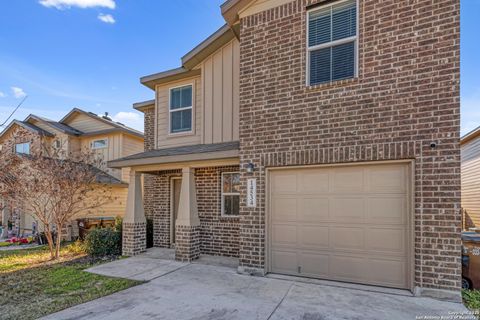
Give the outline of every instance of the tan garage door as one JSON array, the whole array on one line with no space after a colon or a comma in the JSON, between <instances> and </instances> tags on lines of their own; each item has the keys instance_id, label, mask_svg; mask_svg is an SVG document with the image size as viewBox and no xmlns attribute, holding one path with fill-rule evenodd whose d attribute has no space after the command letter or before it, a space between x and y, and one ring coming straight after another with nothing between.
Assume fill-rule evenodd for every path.
<instances>
[{"instance_id":1,"label":"tan garage door","mask_svg":"<svg viewBox=\"0 0 480 320\"><path fill-rule=\"evenodd\" d=\"M409 166L404 164L358 166L278 170L271 170L269 177L270 196L269 201L269 259L270 272L400 288L409 288L409 227L409 187Z\"/></svg>"}]
</instances>

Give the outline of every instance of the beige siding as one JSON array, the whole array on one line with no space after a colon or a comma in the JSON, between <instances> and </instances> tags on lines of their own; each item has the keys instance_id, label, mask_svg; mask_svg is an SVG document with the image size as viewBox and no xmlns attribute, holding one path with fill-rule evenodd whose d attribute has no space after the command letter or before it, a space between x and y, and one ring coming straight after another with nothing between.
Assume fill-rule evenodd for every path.
<instances>
[{"instance_id":1,"label":"beige siding","mask_svg":"<svg viewBox=\"0 0 480 320\"><path fill-rule=\"evenodd\" d=\"M70 118L67 122L68 125L72 127L85 133L93 132L102 130L106 130L114 128L114 127L110 125L99 120L97 120L84 114L77 113L77 114Z\"/></svg>"},{"instance_id":2,"label":"beige siding","mask_svg":"<svg viewBox=\"0 0 480 320\"><path fill-rule=\"evenodd\" d=\"M257 0L247 7L241 11L239 13L239 17L241 18L255 14L266 10L280 6L287 3L292 2L292 0Z\"/></svg>"},{"instance_id":3,"label":"beige siding","mask_svg":"<svg viewBox=\"0 0 480 320\"><path fill-rule=\"evenodd\" d=\"M173 82L166 85L157 86L156 90L157 114L157 147L162 148L175 146L201 144L201 122L203 109L201 100L202 94L202 85L199 77L194 78L186 79L185 80ZM193 85L194 98L193 101L194 116L193 125L193 132L189 133L169 134L169 98L171 88L177 87L190 84Z\"/></svg>"},{"instance_id":4,"label":"beige siding","mask_svg":"<svg viewBox=\"0 0 480 320\"><path fill-rule=\"evenodd\" d=\"M239 131L238 127L239 119L239 44L238 40L234 39L209 57L201 64L203 79L204 111L203 118L204 118L202 131L203 137L203 143L214 143L238 140L239 136Z\"/></svg>"},{"instance_id":5,"label":"beige siding","mask_svg":"<svg viewBox=\"0 0 480 320\"><path fill-rule=\"evenodd\" d=\"M89 212L83 212L76 215L74 219L82 218L87 217L112 217L121 216L123 217L125 213L127 196L128 192L128 188L114 187L112 190L112 201L109 203L104 205L99 208L94 209Z\"/></svg>"},{"instance_id":6,"label":"beige siding","mask_svg":"<svg viewBox=\"0 0 480 320\"><path fill-rule=\"evenodd\" d=\"M462 165L461 180L462 188L461 192L462 196L462 207L466 210L467 214L476 226L480 226L480 138L477 138L463 145L461 149Z\"/></svg>"},{"instance_id":7,"label":"beige siding","mask_svg":"<svg viewBox=\"0 0 480 320\"><path fill-rule=\"evenodd\" d=\"M123 135L123 144L122 157L125 157L134 154L140 153L144 151L144 144L143 139L135 138L127 135Z\"/></svg>"},{"instance_id":8,"label":"beige siding","mask_svg":"<svg viewBox=\"0 0 480 320\"><path fill-rule=\"evenodd\" d=\"M82 150L91 150L91 143L95 140L104 139L108 139L108 144L107 148L99 149L94 150L97 155L105 162L117 159L123 157L122 153L123 133L112 133L114 134L97 135L95 136L85 137L81 139L81 146ZM120 169L113 169L107 168L106 171L110 174L118 179L122 179L122 174Z\"/></svg>"}]
</instances>

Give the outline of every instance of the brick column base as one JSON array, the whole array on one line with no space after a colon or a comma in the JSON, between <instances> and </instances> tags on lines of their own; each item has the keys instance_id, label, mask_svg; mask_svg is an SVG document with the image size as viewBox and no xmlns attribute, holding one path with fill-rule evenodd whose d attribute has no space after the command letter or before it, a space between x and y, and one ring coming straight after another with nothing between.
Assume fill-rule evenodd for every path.
<instances>
[{"instance_id":1,"label":"brick column base","mask_svg":"<svg viewBox=\"0 0 480 320\"><path fill-rule=\"evenodd\" d=\"M141 253L146 251L146 222L137 222L133 223L129 222L123 222L123 229L122 250L122 254L126 256L133 256Z\"/></svg>"},{"instance_id":2,"label":"brick column base","mask_svg":"<svg viewBox=\"0 0 480 320\"><path fill-rule=\"evenodd\" d=\"M198 258L200 254L200 226L176 226L175 253L175 259L179 261L184 261L189 262Z\"/></svg>"}]
</instances>

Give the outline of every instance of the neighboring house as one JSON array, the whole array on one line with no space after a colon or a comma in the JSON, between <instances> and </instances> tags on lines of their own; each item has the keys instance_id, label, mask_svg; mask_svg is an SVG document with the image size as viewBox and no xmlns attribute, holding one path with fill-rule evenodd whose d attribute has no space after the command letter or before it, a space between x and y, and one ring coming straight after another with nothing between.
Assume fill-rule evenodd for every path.
<instances>
[{"instance_id":1,"label":"neighboring house","mask_svg":"<svg viewBox=\"0 0 480 320\"><path fill-rule=\"evenodd\" d=\"M143 134L120 123L114 122L107 116L101 116L75 108L66 115L63 119L58 122L34 115L30 115L23 121L13 120L0 134L0 152L14 152L28 154L33 150L48 147L63 148L65 156L73 156L82 150L94 150L105 162L123 157L143 151ZM123 216L125 212L128 183L129 169L110 169L106 168L99 168L106 171L102 176L102 182L106 182L112 186L112 201L102 206L94 213L82 215L76 218L91 217L110 217ZM2 223L6 228L9 218L13 214L12 222L22 233L27 234L32 232L32 226L35 220L26 209L20 206L15 208L7 207L2 214Z\"/></svg>"},{"instance_id":2,"label":"neighboring house","mask_svg":"<svg viewBox=\"0 0 480 320\"><path fill-rule=\"evenodd\" d=\"M145 216L154 218L154 246L174 247L178 260L192 260L205 253L239 258L239 272L260 275L274 273L408 289L420 294L460 296L461 272L459 49L459 0L401 1L228 0L221 8L227 24L183 57L181 67L141 78L141 83L155 92L155 99L133 105L145 114L145 152L109 162L110 168L131 168L127 211L124 222L124 254L133 255L145 250ZM141 176L146 175L144 191L141 184Z\"/></svg>"},{"instance_id":3,"label":"neighboring house","mask_svg":"<svg viewBox=\"0 0 480 320\"><path fill-rule=\"evenodd\" d=\"M479 127L462 137L461 142L461 181L462 207L464 211L464 229L475 228L480 228L480 127Z\"/></svg>"}]
</instances>

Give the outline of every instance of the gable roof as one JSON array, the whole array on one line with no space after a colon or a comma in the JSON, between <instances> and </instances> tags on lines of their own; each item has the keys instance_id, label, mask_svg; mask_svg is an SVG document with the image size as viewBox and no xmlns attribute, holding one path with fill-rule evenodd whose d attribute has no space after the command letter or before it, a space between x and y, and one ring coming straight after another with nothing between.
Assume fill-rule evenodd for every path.
<instances>
[{"instance_id":1,"label":"gable roof","mask_svg":"<svg viewBox=\"0 0 480 320\"><path fill-rule=\"evenodd\" d=\"M78 108L73 108L68 114L59 121L60 124L68 125L68 120L76 114L82 114L87 116L98 121L100 121L113 127L112 129L114 129L142 138L144 137L143 133L139 131L124 125L124 124L99 116L94 113L85 111ZM116 130L111 130L114 131Z\"/></svg>"},{"instance_id":2,"label":"gable roof","mask_svg":"<svg viewBox=\"0 0 480 320\"><path fill-rule=\"evenodd\" d=\"M466 134L462 137L461 138L461 144L464 144L478 137L480 137L480 126Z\"/></svg>"},{"instance_id":3,"label":"gable roof","mask_svg":"<svg viewBox=\"0 0 480 320\"><path fill-rule=\"evenodd\" d=\"M235 34L229 25L225 24L215 32L186 54L181 59L182 67L177 68L146 76L140 78L140 82L144 85L152 89L155 89L155 85L177 80L182 79L202 74L200 69L192 69L213 53L232 40L235 36Z\"/></svg>"},{"instance_id":4,"label":"gable roof","mask_svg":"<svg viewBox=\"0 0 480 320\"><path fill-rule=\"evenodd\" d=\"M0 138L4 136L14 125L17 125L30 131L38 134L44 136L52 137L54 135L53 134L25 121L21 121L14 119L0 134Z\"/></svg>"},{"instance_id":5,"label":"gable roof","mask_svg":"<svg viewBox=\"0 0 480 320\"><path fill-rule=\"evenodd\" d=\"M23 121L25 122L29 122L33 119L34 120L39 121L57 130L66 134L71 135L78 136L83 134L84 133L80 131L65 124L58 122L42 117L31 114Z\"/></svg>"}]
</instances>

